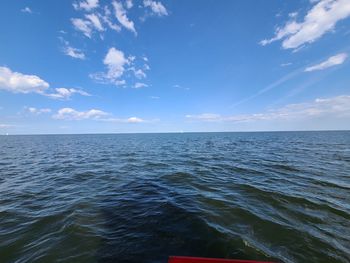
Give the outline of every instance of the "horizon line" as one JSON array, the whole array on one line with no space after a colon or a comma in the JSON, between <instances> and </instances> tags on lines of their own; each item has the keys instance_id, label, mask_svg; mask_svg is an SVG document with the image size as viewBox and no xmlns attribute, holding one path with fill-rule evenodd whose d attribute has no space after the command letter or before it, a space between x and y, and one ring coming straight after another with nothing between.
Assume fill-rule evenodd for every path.
<instances>
[{"instance_id":1,"label":"horizon line","mask_svg":"<svg viewBox=\"0 0 350 263\"><path fill-rule=\"evenodd\" d=\"M29 134L23 133L24 134L20 133L9 134L11 133L0 134L0 136L31 136L54 135L113 135L144 134L178 134L205 133L275 133L282 132L280 133L287 132L349 132L350 130L350 129L317 129L313 130L267 130L245 131L180 131L158 132L117 132L87 133L27 133Z\"/></svg>"}]
</instances>

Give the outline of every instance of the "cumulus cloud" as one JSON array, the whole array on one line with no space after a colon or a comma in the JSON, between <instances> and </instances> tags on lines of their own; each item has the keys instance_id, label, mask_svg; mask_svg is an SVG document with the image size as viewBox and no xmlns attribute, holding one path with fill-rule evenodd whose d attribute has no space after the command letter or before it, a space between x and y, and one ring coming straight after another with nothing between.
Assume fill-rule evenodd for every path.
<instances>
[{"instance_id":1,"label":"cumulus cloud","mask_svg":"<svg viewBox=\"0 0 350 263\"><path fill-rule=\"evenodd\" d=\"M70 99L71 96L75 94L78 94L84 96L91 96L90 94L84 91L78 89L70 88L56 88L54 93L47 94L45 95L54 99L60 99L65 100Z\"/></svg>"},{"instance_id":2,"label":"cumulus cloud","mask_svg":"<svg viewBox=\"0 0 350 263\"><path fill-rule=\"evenodd\" d=\"M186 115L185 117L192 120L211 122L242 122L261 121L282 120L287 121L292 120L313 119L311 118L328 117L336 118L343 117L350 117L350 96L346 95L331 98L317 99L311 102L295 104L290 104L280 108L261 113L241 115L223 116L219 114L214 114L210 113L195 115Z\"/></svg>"},{"instance_id":3,"label":"cumulus cloud","mask_svg":"<svg viewBox=\"0 0 350 263\"><path fill-rule=\"evenodd\" d=\"M6 90L15 93L29 93L33 92L42 94L46 90L49 88L49 84L36 75L28 75L17 72L12 72L9 68L5 67L0 67L0 89Z\"/></svg>"},{"instance_id":4,"label":"cumulus cloud","mask_svg":"<svg viewBox=\"0 0 350 263\"><path fill-rule=\"evenodd\" d=\"M72 88L56 88L54 93L49 93L49 89L50 85L39 77L35 75L28 75L17 72L12 72L9 68L5 67L0 67L0 89L8 91L15 93L25 93L23 94L32 93L37 93L51 98L58 99L68 99L74 94L79 94L85 96L89 96L91 95L81 90L76 89Z\"/></svg>"},{"instance_id":5,"label":"cumulus cloud","mask_svg":"<svg viewBox=\"0 0 350 263\"><path fill-rule=\"evenodd\" d=\"M121 79L125 71L127 66L131 63L132 63L132 57L126 57L124 53L122 51L113 47L108 50L108 51L103 61L104 65L106 65L107 69L107 72L101 72L93 74L90 75L90 77L101 83L111 83L115 85L123 85L127 82L123 79Z\"/></svg>"},{"instance_id":6,"label":"cumulus cloud","mask_svg":"<svg viewBox=\"0 0 350 263\"><path fill-rule=\"evenodd\" d=\"M296 15L290 16L291 20L286 23L283 27L278 27L273 38L269 39L265 39L260 42L261 45L266 45L278 40L282 40L282 47L285 49L295 49L305 44L314 42L328 32L334 29L335 25L340 21L350 16L350 0L320 0L318 1L313 1L315 4L307 13L301 22L296 22Z\"/></svg>"},{"instance_id":7,"label":"cumulus cloud","mask_svg":"<svg viewBox=\"0 0 350 263\"><path fill-rule=\"evenodd\" d=\"M115 14L115 16L121 25L127 29L131 31L136 35L137 33L135 29L133 21L129 20L129 19L127 16L126 11L123 6L119 1L113 1L112 4L114 8Z\"/></svg>"},{"instance_id":8,"label":"cumulus cloud","mask_svg":"<svg viewBox=\"0 0 350 263\"><path fill-rule=\"evenodd\" d=\"M31 9L28 7L26 7L20 10L22 11L20 12L32 14L33 13Z\"/></svg>"},{"instance_id":9,"label":"cumulus cloud","mask_svg":"<svg viewBox=\"0 0 350 263\"><path fill-rule=\"evenodd\" d=\"M87 0L83 1L80 1L73 3L73 7L77 10L84 9L82 10L91 11L93 9L97 8L99 5L99 0Z\"/></svg>"},{"instance_id":10,"label":"cumulus cloud","mask_svg":"<svg viewBox=\"0 0 350 263\"><path fill-rule=\"evenodd\" d=\"M347 58L348 55L345 53L341 53L334 56L329 57L328 59L320 63L306 68L305 71L306 72L310 72L314 71L327 69L327 68L342 64L343 63L344 63Z\"/></svg>"},{"instance_id":11,"label":"cumulus cloud","mask_svg":"<svg viewBox=\"0 0 350 263\"><path fill-rule=\"evenodd\" d=\"M162 3L160 2L155 1L151 0L144 0L143 3L144 7L149 8L151 10L152 14L159 16L167 16L168 14L167 10L166 9Z\"/></svg>"},{"instance_id":12,"label":"cumulus cloud","mask_svg":"<svg viewBox=\"0 0 350 263\"><path fill-rule=\"evenodd\" d=\"M108 115L109 114L101 110L95 109L91 109L87 111L78 111L72 108L61 108L55 115L51 116L55 119L64 120L79 120L90 119L97 120Z\"/></svg>"}]
</instances>

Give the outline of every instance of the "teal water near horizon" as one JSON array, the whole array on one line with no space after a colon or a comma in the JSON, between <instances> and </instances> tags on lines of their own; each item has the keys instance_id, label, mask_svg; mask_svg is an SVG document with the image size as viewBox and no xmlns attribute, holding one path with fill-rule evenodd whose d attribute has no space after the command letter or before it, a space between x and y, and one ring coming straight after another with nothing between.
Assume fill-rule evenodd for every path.
<instances>
[{"instance_id":1,"label":"teal water near horizon","mask_svg":"<svg viewBox=\"0 0 350 263\"><path fill-rule=\"evenodd\" d=\"M0 262L166 262L168 255L180 255L265 260L280 262L350 262L350 131L331 131L327 132L281 132L225 133L139 134L0 136Z\"/></svg>"}]
</instances>

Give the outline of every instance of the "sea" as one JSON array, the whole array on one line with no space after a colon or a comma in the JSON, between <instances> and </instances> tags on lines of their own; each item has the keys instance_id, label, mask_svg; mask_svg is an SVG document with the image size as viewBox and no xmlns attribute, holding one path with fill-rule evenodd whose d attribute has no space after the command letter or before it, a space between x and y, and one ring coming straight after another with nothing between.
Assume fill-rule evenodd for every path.
<instances>
[{"instance_id":1,"label":"sea","mask_svg":"<svg viewBox=\"0 0 350 263\"><path fill-rule=\"evenodd\" d=\"M0 136L0 262L126 262L130 263L145 262L166 263L169 256L173 255L282 262L350 262L350 131L311 131L306 132L190 133L138 134L41 135L26 135Z\"/></svg>"}]
</instances>

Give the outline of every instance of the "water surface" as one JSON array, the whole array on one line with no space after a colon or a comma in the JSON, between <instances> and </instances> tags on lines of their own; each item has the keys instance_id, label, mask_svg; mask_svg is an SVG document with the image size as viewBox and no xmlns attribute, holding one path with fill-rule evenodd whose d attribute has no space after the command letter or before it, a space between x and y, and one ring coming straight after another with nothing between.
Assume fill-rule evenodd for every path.
<instances>
[{"instance_id":1,"label":"water surface","mask_svg":"<svg viewBox=\"0 0 350 263\"><path fill-rule=\"evenodd\" d=\"M278 132L272 133L221 133L77 135L0 136L0 262L166 262L168 255L181 255L249 259L272 260L279 262L350 262L350 132Z\"/></svg>"}]
</instances>

